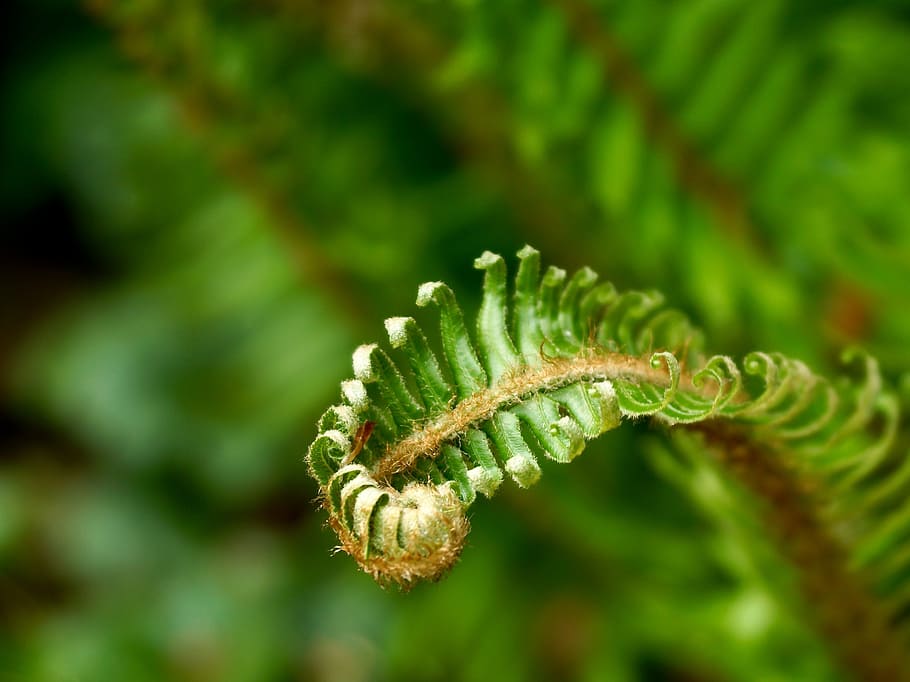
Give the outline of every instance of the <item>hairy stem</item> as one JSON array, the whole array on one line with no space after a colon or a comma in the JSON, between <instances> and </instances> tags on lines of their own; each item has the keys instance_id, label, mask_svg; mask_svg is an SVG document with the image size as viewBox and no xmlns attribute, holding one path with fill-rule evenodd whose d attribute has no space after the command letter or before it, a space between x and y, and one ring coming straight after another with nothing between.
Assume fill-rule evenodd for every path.
<instances>
[{"instance_id":1,"label":"hairy stem","mask_svg":"<svg viewBox=\"0 0 910 682\"><path fill-rule=\"evenodd\" d=\"M665 386L670 379L665 369L654 369L647 358L609 352L587 354L572 358L555 358L545 361L541 367L523 368L504 377L492 387L476 393L391 447L377 463L374 472L378 480L386 479L393 474L408 470L423 456L435 456L443 443L462 433L471 425L487 420L503 407L513 404L532 394L545 389L549 390L580 381L621 379Z\"/></svg>"},{"instance_id":2,"label":"hairy stem","mask_svg":"<svg viewBox=\"0 0 910 682\"><path fill-rule=\"evenodd\" d=\"M774 536L780 550L797 569L800 587L816 625L843 666L859 680L874 682L894 682L910 680L910 663L905 649L890 627L884 611L872 597L861 576L849 570L845 548L831 534L818 512L819 507L811 482L787 464L781 454L752 441L743 427L715 420L686 427L702 434L707 445L731 473L761 501L763 520Z\"/></svg>"}]
</instances>

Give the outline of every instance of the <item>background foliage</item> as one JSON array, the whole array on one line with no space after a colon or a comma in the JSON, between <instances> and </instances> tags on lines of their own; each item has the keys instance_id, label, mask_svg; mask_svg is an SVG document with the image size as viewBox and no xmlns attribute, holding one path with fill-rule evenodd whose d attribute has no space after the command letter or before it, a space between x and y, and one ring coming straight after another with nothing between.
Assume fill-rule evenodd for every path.
<instances>
[{"instance_id":1,"label":"background foliage","mask_svg":"<svg viewBox=\"0 0 910 682\"><path fill-rule=\"evenodd\" d=\"M706 468L682 491L662 467L665 439L644 425L609 433L572 468L552 466L538 488L475 507L472 539L458 568L442 582L403 595L380 590L348 560L329 558L334 540L312 502L316 489L300 460L322 409L334 401L356 343L383 338L382 318L413 313L418 282L448 280L471 309L480 290L471 262L484 248L511 254L528 241L563 268L588 264L622 288L658 288L705 329L710 350L738 355L754 349L781 350L831 374L844 345L860 344L880 358L886 379L910 393L910 6L897 2L511 0L93 0L14 1L4 36L0 261L0 678L15 680L565 680L834 680L829 657L774 585L788 579L785 565L769 573L746 549L762 540L728 531L737 508Z\"/></svg>"}]
</instances>

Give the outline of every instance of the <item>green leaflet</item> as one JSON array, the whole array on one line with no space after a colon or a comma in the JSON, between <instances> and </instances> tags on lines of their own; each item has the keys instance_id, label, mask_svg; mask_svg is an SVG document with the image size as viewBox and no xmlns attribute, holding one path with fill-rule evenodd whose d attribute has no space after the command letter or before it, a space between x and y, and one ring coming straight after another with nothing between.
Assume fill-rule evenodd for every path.
<instances>
[{"instance_id":1,"label":"green leaflet","mask_svg":"<svg viewBox=\"0 0 910 682\"><path fill-rule=\"evenodd\" d=\"M519 265L510 296L504 259L487 251L474 264L485 273L475 344L451 288L437 281L419 287L418 306L435 305L439 312L442 355L437 354L413 318L395 316L385 322L395 361L375 343L362 346L353 353L354 379L342 383L342 403L330 408L319 422L319 432L307 456L343 548L379 581L405 583L437 577L456 560L468 527L463 513L479 494L490 497L507 477L524 488L541 478L541 458L568 463L582 452L587 441L619 425L622 419L648 417L669 427L722 419L741 426L749 438L819 482L825 520L848 536L853 563L870 574L892 613L899 614L910 602L906 579L910 569L910 508L905 501L910 484L910 460L892 453L898 413L895 398L883 390L875 359L852 350L843 359L862 366L864 380L832 382L816 375L803 363L776 353L754 352L738 363L726 356L703 356L698 333L679 312L664 309L658 292L618 292L587 268L571 276L552 266L541 275L539 252L527 246L518 253ZM364 423L373 422L372 434L365 440Z\"/></svg>"}]
</instances>

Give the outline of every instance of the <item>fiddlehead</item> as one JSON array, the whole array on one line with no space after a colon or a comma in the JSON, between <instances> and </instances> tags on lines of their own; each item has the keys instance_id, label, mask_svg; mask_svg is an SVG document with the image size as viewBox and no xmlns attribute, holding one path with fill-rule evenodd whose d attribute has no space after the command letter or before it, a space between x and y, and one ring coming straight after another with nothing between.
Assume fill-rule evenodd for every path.
<instances>
[{"instance_id":1,"label":"fiddlehead","mask_svg":"<svg viewBox=\"0 0 910 682\"><path fill-rule=\"evenodd\" d=\"M505 261L488 251L474 262L485 274L475 342L450 287L438 281L419 287L417 305L439 310L441 355L437 354L413 317L394 317L385 322L391 346L402 355L408 370L404 373L378 344L361 345L353 354L354 379L342 383L342 403L327 410L307 456L342 547L379 581L405 584L438 577L457 559L468 529L465 510L479 493L491 497L506 476L524 488L540 478L540 457L568 463L582 452L587 441L619 425L623 418L642 418L703 433L707 445L720 451L720 461L773 508L768 520L782 540L798 548L789 554L808 573L806 592L829 590L852 595L848 618L864 618L866 631L878 637L892 620L906 610L908 595L903 582L910 560L896 545L910 530L905 501L910 463L889 454L898 416L894 398L883 390L874 359L851 351L845 359L863 364L864 382L831 382L812 373L804 363L775 353L754 352L738 363L726 356L703 356L699 334L680 313L662 308L662 297L654 292L618 292L586 268L571 276L552 266L541 275L539 253L528 246L521 250L510 306ZM891 648L889 655L853 667L894 672L903 656ZM865 585L854 573L861 567L884 599L885 607L864 601ZM832 627L823 623L835 639L844 619L841 612Z\"/></svg>"}]
</instances>

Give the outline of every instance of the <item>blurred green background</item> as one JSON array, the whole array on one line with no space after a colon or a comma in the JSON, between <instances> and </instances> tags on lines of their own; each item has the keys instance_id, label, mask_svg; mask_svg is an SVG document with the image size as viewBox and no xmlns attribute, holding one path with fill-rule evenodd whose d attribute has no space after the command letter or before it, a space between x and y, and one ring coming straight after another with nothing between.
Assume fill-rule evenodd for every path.
<instances>
[{"instance_id":1,"label":"blurred green background","mask_svg":"<svg viewBox=\"0 0 910 682\"><path fill-rule=\"evenodd\" d=\"M346 558L329 556L334 543L302 460L319 415L337 396L357 343L383 339L382 319L412 313L418 283L443 278L472 310L481 289L470 262L486 248L510 256L527 242L563 268L589 265L622 288L658 288L704 328L710 350L737 355L755 349L784 351L833 374L842 347L859 343L880 358L886 378L910 395L910 9L906 2L719 0L330 0L13 0L3 24L0 216L0 680L99 682L109 680L676 680L832 680L838 675L787 593L788 569L732 520L738 508L710 468L697 466L676 486L664 436L646 425L627 426L600 439L572 468L549 464L537 488L475 505L468 548L450 577L404 594L379 589Z\"/></svg>"}]
</instances>

